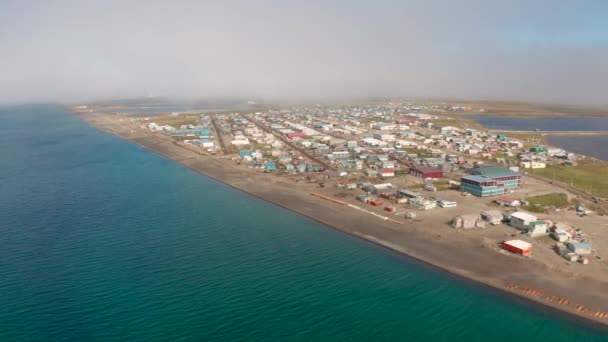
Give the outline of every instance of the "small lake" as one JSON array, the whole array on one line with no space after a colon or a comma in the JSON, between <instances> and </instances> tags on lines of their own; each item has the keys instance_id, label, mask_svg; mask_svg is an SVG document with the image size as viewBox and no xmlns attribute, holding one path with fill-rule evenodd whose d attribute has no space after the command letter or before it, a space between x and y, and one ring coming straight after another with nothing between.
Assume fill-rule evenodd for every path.
<instances>
[{"instance_id":1,"label":"small lake","mask_svg":"<svg viewBox=\"0 0 608 342\"><path fill-rule=\"evenodd\" d=\"M551 145L564 149L568 151L585 155L608 161L608 136L546 136L546 141Z\"/></svg>"},{"instance_id":2,"label":"small lake","mask_svg":"<svg viewBox=\"0 0 608 342\"><path fill-rule=\"evenodd\" d=\"M608 117L604 118L561 117L553 118L519 118L507 117L485 116L474 116L475 120L487 128L492 129L517 130L533 130L537 129L545 131L608 131Z\"/></svg>"}]
</instances>

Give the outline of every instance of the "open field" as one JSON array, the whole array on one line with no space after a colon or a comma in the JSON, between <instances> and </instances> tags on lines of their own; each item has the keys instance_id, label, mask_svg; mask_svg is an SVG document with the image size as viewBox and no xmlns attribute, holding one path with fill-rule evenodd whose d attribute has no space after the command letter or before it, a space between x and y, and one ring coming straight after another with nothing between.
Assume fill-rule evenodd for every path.
<instances>
[{"instance_id":1,"label":"open field","mask_svg":"<svg viewBox=\"0 0 608 342\"><path fill-rule=\"evenodd\" d=\"M544 213L546 208L562 209L568 207L569 203L568 197L566 193L549 193L549 194L534 196L526 198L529 203L529 205L523 208L529 211L539 213Z\"/></svg>"},{"instance_id":2,"label":"open field","mask_svg":"<svg viewBox=\"0 0 608 342\"><path fill-rule=\"evenodd\" d=\"M538 118L543 117L608 117L608 108L602 107L583 106L561 105L554 105L527 103L487 101L462 101L454 100L445 102L452 104L459 104L473 107L474 108L482 108L486 111L459 112L456 114L461 116L475 115L513 117L521 118L528 117L534 117Z\"/></svg>"},{"instance_id":3,"label":"open field","mask_svg":"<svg viewBox=\"0 0 608 342\"><path fill-rule=\"evenodd\" d=\"M174 127L178 128L182 125L193 125L197 124L199 117L198 115L180 115L178 116L163 116L154 118L154 122L159 125L170 125Z\"/></svg>"},{"instance_id":4,"label":"open field","mask_svg":"<svg viewBox=\"0 0 608 342\"><path fill-rule=\"evenodd\" d=\"M590 193L595 196L604 198L608 198L608 172L608 162L590 159L582 161L576 166L553 165L549 165L544 169L531 169L529 172L533 174L542 176L549 179L557 180Z\"/></svg>"}]
</instances>

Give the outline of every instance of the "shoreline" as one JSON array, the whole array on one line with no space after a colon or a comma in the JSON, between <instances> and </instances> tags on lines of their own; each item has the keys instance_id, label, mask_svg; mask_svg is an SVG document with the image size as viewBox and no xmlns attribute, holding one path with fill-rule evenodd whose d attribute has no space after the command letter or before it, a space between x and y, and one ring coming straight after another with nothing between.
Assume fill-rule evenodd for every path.
<instances>
[{"instance_id":1,"label":"shoreline","mask_svg":"<svg viewBox=\"0 0 608 342\"><path fill-rule=\"evenodd\" d=\"M229 169L226 161L201 155L157 135L135 132L124 125L100 115L87 113L78 116L91 126L137 145L170 160L177 162L195 172L266 202L291 211L350 236L382 248L462 280L504 295L510 296L565 317L589 324L597 328L608 329L608 318L598 318L573 306L566 306L547 301L544 297L523 293L521 289L549 288L550 297L562 296L585 307L608 310L608 299L601 295L607 283L597 281L585 282L587 289L576 292L574 286L580 286L585 279L572 280L562 274L550 274L539 265L520 261L518 257L496 253L488 248L472 249L474 243L461 236L453 246L450 237L433 236L417 230L425 225L407 224L414 227L414 231L402 232L396 229L394 224L350 210L347 214L338 209L346 209L330 202L315 200L309 193L294 189L287 184L253 172ZM501 260L494 263L487 257Z\"/></svg>"}]
</instances>

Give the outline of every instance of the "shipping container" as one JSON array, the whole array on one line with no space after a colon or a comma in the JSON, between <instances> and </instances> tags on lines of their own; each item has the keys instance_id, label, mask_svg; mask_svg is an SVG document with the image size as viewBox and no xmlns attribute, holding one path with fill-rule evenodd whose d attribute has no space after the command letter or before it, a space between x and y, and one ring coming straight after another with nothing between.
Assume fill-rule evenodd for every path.
<instances>
[{"instance_id":1,"label":"shipping container","mask_svg":"<svg viewBox=\"0 0 608 342\"><path fill-rule=\"evenodd\" d=\"M527 255L531 254L532 250L532 246L530 243L520 240L509 240L511 241L507 241L503 242L503 247L504 249L514 253L523 255Z\"/></svg>"}]
</instances>

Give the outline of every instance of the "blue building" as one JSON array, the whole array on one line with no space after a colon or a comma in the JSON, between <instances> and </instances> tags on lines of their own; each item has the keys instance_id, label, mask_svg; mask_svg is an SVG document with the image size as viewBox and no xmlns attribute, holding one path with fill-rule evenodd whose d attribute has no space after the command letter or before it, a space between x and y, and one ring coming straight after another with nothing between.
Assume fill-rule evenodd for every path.
<instances>
[{"instance_id":1,"label":"blue building","mask_svg":"<svg viewBox=\"0 0 608 342\"><path fill-rule=\"evenodd\" d=\"M272 171L276 170L276 164L272 162L269 162L265 164L265 169L268 171Z\"/></svg>"},{"instance_id":2,"label":"blue building","mask_svg":"<svg viewBox=\"0 0 608 342\"><path fill-rule=\"evenodd\" d=\"M252 155L252 151L250 150L240 150L239 152L239 156L242 157L246 156L250 156Z\"/></svg>"},{"instance_id":3,"label":"blue building","mask_svg":"<svg viewBox=\"0 0 608 342\"><path fill-rule=\"evenodd\" d=\"M469 193L481 197L493 196L506 194L510 190L521 188L522 182L522 178L521 174L505 168L491 167L480 167L469 170L472 175L461 177L461 191Z\"/></svg>"},{"instance_id":4,"label":"blue building","mask_svg":"<svg viewBox=\"0 0 608 342\"><path fill-rule=\"evenodd\" d=\"M209 128L203 127L204 128L200 128L199 134L200 138L210 138L211 136L211 130Z\"/></svg>"}]
</instances>

